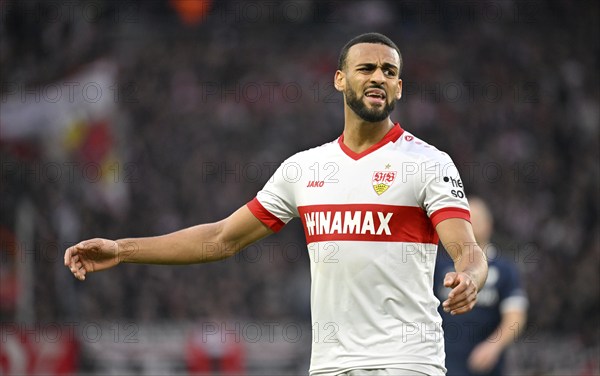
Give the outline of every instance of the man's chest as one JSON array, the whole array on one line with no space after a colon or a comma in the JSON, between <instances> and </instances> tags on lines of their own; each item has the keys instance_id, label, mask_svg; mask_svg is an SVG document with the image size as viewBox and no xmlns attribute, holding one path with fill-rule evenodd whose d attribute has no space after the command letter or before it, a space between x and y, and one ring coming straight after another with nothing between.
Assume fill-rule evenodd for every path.
<instances>
[{"instance_id":1,"label":"man's chest","mask_svg":"<svg viewBox=\"0 0 600 376\"><path fill-rule=\"evenodd\" d=\"M296 167L300 173L296 174L297 182L295 183L296 199L298 206L334 204L378 204L418 206L415 196L415 176L408 167L409 162L384 156L375 160L364 161L324 160L312 160Z\"/></svg>"}]
</instances>

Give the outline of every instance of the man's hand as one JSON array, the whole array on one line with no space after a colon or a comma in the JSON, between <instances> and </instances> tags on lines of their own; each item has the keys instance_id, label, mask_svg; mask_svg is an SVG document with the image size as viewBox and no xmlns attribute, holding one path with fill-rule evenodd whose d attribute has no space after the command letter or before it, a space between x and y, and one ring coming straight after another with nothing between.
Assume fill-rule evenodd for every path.
<instances>
[{"instance_id":1,"label":"man's hand","mask_svg":"<svg viewBox=\"0 0 600 376\"><path fill-rule=\"evenodd\" d=\"M81 242L67 249L64 256L64 263L71 271L76 278L82 281L85 280L86 274L90 272L94 272L110 268L120 263L119 256L119 246L117 241L105 239L97 238Z\"/></svg>"},{"instance_id":2,"label":"man's hand","mask_svg":"<svg viewBox=\"0 0 600 376\"><path fill-rule=\"evenodd\" d=\"M442 303L445 312L449 312L453 315L469 312L475 305L477 297L477 287L472 278L465 272L450 272L445 275L444 282L444 286L452 289L448 296L447 300Z\"/></svg>"},{"instance_id":3,"label":"man's hand","mask_svg":"<svg viewBox=\"0 0 600 376\"><path fill-rule=\"evenodd\" d=\"M476 373L481 373L483 374L489 372L496 364L502 351L502 347L498 341L495 342L485 341L476 346L471 353L468 359L468 365L470 369Z\"/></svg>"}]
</instances>

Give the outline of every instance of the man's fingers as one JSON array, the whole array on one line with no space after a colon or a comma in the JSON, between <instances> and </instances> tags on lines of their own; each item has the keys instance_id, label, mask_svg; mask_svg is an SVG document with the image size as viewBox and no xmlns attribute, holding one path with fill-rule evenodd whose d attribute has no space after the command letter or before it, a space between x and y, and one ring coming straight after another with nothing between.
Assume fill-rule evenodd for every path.
<instances>
[{"instance_id":1,"label":"man's fingers","mask_svg":"<svg viewBox=\"0 0 600 376\"><path fill-rule=\"evenodd\" d=\"M75 275L75 277L81 281L85 280L85 276L84 274L80 272L76 272Z\"/></svg>"},{"instance_id":2,"label":"man's fingers","mask_svg":"<svg viewBox=\"0 0 600 376\"><path fill-rule=\"evenodd\" d=\"M64 262L65 266L69 266L71 262L73 255L74 257L77 253L75 246L70 246L66 251L64 257Z\"/></svg>"},{"instance_id":3,"label":"man's fingers","mask_svg":"<svg viewBox=\"0 0 600 376\"><path fill-rule=\"evenodd\" d=\"M469 305L476 300L476 298L475 294L469 294L467 295L462 295L458 297L454 300L449 300L445 301L443 307L446 312L450 312Z\"/></svg>"},{"instance_id":4,"label":"man's fingers","mask_svg":"<svg viewBox=\"0 0 600 376\"><path fill-rule=\"evenodd\" d=\"M65 266L69 266L72 261L73 257L78 256L82 250L86 250L88 246L85 242L81 242L77 244L72 246L67 249L64 256L64 260Z\"/></svg>"},{"instance_id":5,"label":"man's fingers","mask_svg":"<svg viewBox=\"0 0 600 376\"><path fill-rule=\"evenodd\" d=\"M453 297L466 291L470 288L474 288L474 286L473 282L470 278L458 275L457 279L458 283L449 294L449 297Z\"/></svg>"},{"instance_id":6,"label":"man's fingers","mask_svg":"<svg viewBox=\"0 0 600 376\"><path fill-rule=\"evenodd\" d=\"M442 305L445 312L449 312L452 314L458 314L465 313L471 310L475 304L477 296L477 288L471 278L464 273L456 273L450 272L445 275L444 284L447 287L452 287L452 289L448 295L448 299L444 301Z\"/></svg>"},{"instance_id":7,"label":"man's fingers","mask_svg":"<svg viewBox=\"0 0 600 376\"><path fill-rule=\"evenodd\" d=\"M80 263L76 263L74 267L71 269L73 273L76 278L82 281L85 280L85 276L87 272L84 266Z\"/></svg>"},{"instance_id":8,"label":"man's fingers","mask_svg":"<svg viewBox=\"0 0 600 376\"><path fill-rule=\"evenodd\" d=\"M452 314L462 313L467 312L474 306L475 302L474 296L473 298L468 299L464 299L459 302L458 302L451 304L444 308L446 312L450 312Z\"/></svg>"},{"instance_id":9,"label":"man's fingers","mask_svg":"<svg viewBox=\"0 0 600 376\"><path fill-rule=\"evenodd\" d=\"M447 300L443 302L443 307L444 311L449 312L453 314L458 313L462 313L463 308L467 307L464 312L466 312L472 308L472 304L476 299L476 289L471 280L467 278L459 278L460 282L449 294Z\"/></svg>"},{"instance_id":10,"label":"man's fingers","mask_svg":"<svg viewBox=\"0 0 600 376\"><path fill-rule=\"evenodd\" d=\"M448 272L450 273L447 273L444 279L444 286L447 287L454 287L456 279L457 273L453 272Z\"/></svg>"},{"instance_id":11,"label":"man's fingers","mask_svg":"<svg viewBox=\"0 0 600 376\"><path fill-rule=\"evenodd\" d=\"M450 298L448 299L453 299L466 292L468 288L467 284L461 283L458 285L453 289L451 291L448 296Z\"/></svg>"},{"instance_id":12,"label":"man's fingers","mask_svg":"<svg viewBox=\"0 0 600 376\"><path fill-rule=\"evenodd\" d=\"M453 315L462 314L469 312L473 308L474 304L474 302L472 302L464 306L452 310L449 312Z\"/></svg>"},{"instance_id":13,"label":"man's fingers","mask_svg":"<svg viewBox=\"0 0 600 376\"><path fill-rule=\"evenodd\" d=\"M82 242L68 248L65 252L64 258L64 262L65 266L69 268L72 273L76 278L80 280L84 280L86 272L85 268L82 262L81 251L86 249L86 245Z\"/></svg>"},{"instance_id":14,"label":"man's fingers","mask_svg":"<svg viewBox=\"0 0 600 376\"><path fill-rule=\"evenodd\" d=\"M477 295L476 290L472 285L468 291L459 295L454 296L454 298L450 298L443 303L443 308L446 312L450 312L452 314L456 314L463 313L467 312L472 309L476 302Z\"/></svg>"}]
</instances>

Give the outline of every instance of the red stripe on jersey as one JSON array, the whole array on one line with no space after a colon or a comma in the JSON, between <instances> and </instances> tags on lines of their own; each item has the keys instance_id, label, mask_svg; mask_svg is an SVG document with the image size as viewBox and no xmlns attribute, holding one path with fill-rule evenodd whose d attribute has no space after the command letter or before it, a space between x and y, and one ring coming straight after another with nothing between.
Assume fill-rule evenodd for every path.
<instances>
[{"instance_id":1,"label":"red stripe on jersey","mask_svg":"<svg viewBox=\"0 0 600 376\"><path fill-rule=\"evenodd\" d=\"M254 199L247 203L247 206L254 216L271 229L272 231L277 232L281 230L285 224L284 222L270 212L260 203L256 197Z\"/></svg>"},{"instance_id":2,"label":"red stripe on jersey","mask_svg":"<svg viewBox=\"0 0 600 376\"><path fill-rule=\"evenodd\" d=\"M307 243L327 241L371 241L394 242L405 242L437 244L439 239L432 224L425 211L419 207L402 206L375 204L341 204L337 205L314 205L297 207L304 227Z\"/></svg>"},{"instance_id":3,"label":"red stripe on jersey","mask_svg":"<svg viewBox=\"0 0 600 376\"><path fill-rule=\"evenodd\" d=\"M388 143L397 141L404 132L399 123L395 123L394 127L378 142L362 152L358 153L354 152L344 144L344 137L343 133L338 139L338 142L343 152L353 159L357 160L373 152L382 147Z\"/></svg>"},{"instance_id":4,"label":"red stripe on jersey","mask_svg":"<svg viewBox=\"0 0 600 376\"><path fill-rule=\"evenodd\" d=\"M470 222L470 213L468 210L460 208L450 207L452 208L443 208L436 211L431 215L431 221L434 227L442 221L446 219L453 218L461 218L466 220Z\"/></svg>"}]
</instances>

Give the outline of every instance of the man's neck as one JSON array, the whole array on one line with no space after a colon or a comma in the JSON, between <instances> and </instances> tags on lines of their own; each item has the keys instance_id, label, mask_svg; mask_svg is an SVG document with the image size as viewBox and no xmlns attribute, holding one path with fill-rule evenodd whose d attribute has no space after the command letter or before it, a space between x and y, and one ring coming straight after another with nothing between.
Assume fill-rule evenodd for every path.
<instances>
[{"instance_id":1,"label":"man's neck","mask_svg":"<svg viewBox=\"0 0 600 376\"><path fill-rule=\"evenodd\" d=\"M377 143L393 128L394 124L388 117L384 120L376 123L368 122L362 120L358 121L346 121L343 136L344 134L343 142L349 149L356 153L361 153Z\"/></svg>"}]
</instances>

